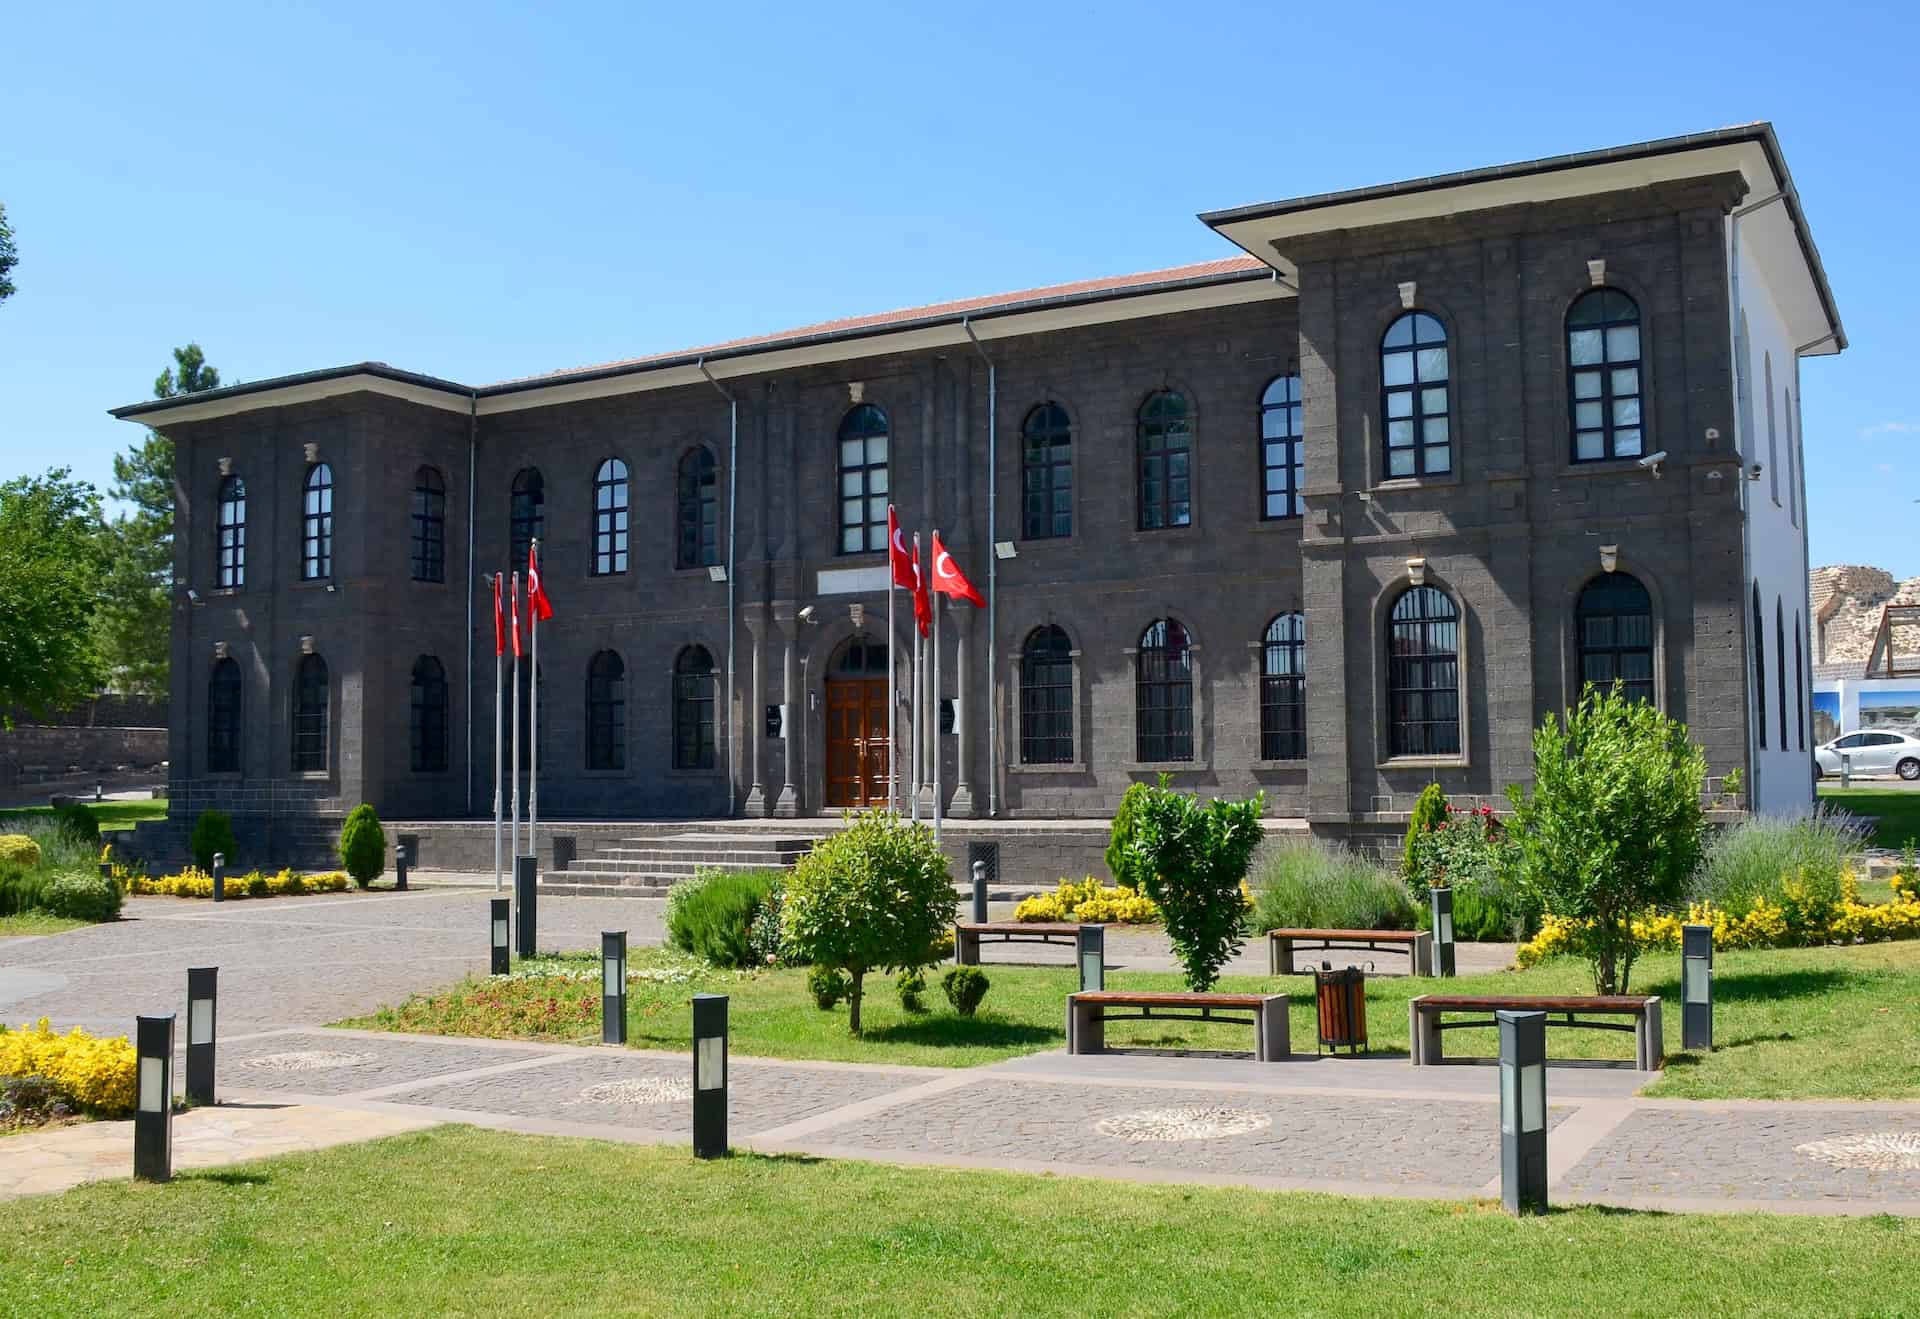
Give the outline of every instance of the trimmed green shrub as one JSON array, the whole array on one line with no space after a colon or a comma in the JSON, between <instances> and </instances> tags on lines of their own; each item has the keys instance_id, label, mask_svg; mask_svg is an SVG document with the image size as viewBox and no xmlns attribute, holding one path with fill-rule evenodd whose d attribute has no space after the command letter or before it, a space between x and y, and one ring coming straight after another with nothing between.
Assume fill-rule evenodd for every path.
<instances>
[{"instance_id":1,"label":"trimmed green shrub","mask_svg":"<svg viewBox=\"0 0 1920 1319\"><path fill-rule=\"evenodd\" d=\"M0 835L0 865L29 869L41 865L42 851L36 839L24 834Z\"/></svg>"},{"instance_id":2,"label":"trimmed green shrub","mask_svg":"<svg viewBox=\"0 0 1920 1319\"><path fill-rule=\"evenodd\" d=\"M1246 904L1240 887L1263 835L1260 819L1264 793L1240 803L1216 798L1204 804L1194 795L1176 791L1164 784L1145 790L1133 814L1134 833L1127 849L1133 873L1142 877L1147 894L1159 905L1174 952L1183 967L1189 989L1204 992L1211 988L1225 964L1241 949Z\"/></svg>"},{"instance_id":3,"label":"trimmed green shrub","mask_svg":"<svg viewBox=\"0 0 1920 1319\"><path fill-rule=\"evenodd\" d=\"M834 967L817 964L810 969L807 979L808 992L820 1011L831 1011L847 993L850 987L850 982L846 974Z\"/></svg>"},{"instance_id":4,"label":"trimmed green shrub","mask_svg":"<svg viewBox=\"0 0 1920 1319\"><path fill-rule=\"evenodd\" d=\"M69 802L53 807L52 814L62 831L77 844L85 846L97 852L100 845L100 832L97 819L87 807L78 803Z\"/></svg>"},{"instance_id":5,"label":"trimmed green shrub","mask_svg":"<svg viewBox=\"0 0 1920 1319\"><path fill-rule=\"evenodd\" d=\"M49 875L9 866L0 866L0 917L44 910L46 891L51 881Z\"/></svg>"},{"instance_id":6,"label":"trimmed green shrub","mask_svg":"<svg viewBox=\"0 0 1920 1319\"><path fill-rule=\"evenodd\" d=\"M386 840L375 810L370 804L362 802L350 812L344 823L338 843L338 851L343 867L361 888L365 888L384 872L386 864Z\"/></svg>"},{"instance_id":7,"label":"trimmed green shrub","mask_svg":"<svg viewBox=\"0 0 1920 1319\"><path fill-rule=\"evenodd\" d=\"M1273 928L1410 929L1417 914L1400 879L1382 865L1352 849L1316 838L1283 841L1265 858L1252 882L1255 898L1254 929L1260 933Z\"/></svg>"},{"instance_id":8,"label":"trimmed green shrub","mask_svg":"<svg viewBox=\"0 0 1920 1319\"><path fill-rule=\"evenodd\" d=\"M1411 883L1417 873L1416 842L1423 834L1443 822L1449 812L1446 795L1437 782L1431 782L1423 789L1410 816L1403 851L1403 876Z\"/></svg>"},{"instance_id":9,"label":"trimmed green shrub","mask_svg":"<svg viewBox=\"0 0 1920 1319\"><path fill-rule=\"evenodd\" d=\"M1115 885L1140 889L1141 885L1134 873L1130 852L1135 830L1135 813L1151 787L1143 783L1134 783L1126 789L1117 807L1111 824L1110 841L1105 851L1105 860ZM1162 788L1170 781L1168 776L1163 774L1160 780Z\"/></svg>"},{"instance_id":10,"label":"trimmed green shrub","mask_svg":"<svg viewBox=\"0 0 1920 1319\"><path fill-rule=\"evenodd\" d=\"M785 876L781 871L709 871L671 889L666 918L666 934L670 944L719 967L745 967L757 964L754 931L756 921Z\"/></svg>"},{"instance_id":11,"label":"trimmed green shrub","mask_svg":"<svg viewBox=\"0 0 1920 1319\"><path fill-rule=\"evenodd\" d=\"M923 970L919 968L910 968L899 973L895 982L902 1008L909 1013L922 1013L926 1011L924 995L928 987Z\"/></svg>"},{"instance_id":12,"label":"trimmed green shrub","mask_svg":"<svg viewBox=\"0 0 1920 1319\"><path fill-rule=\"evenodd\" d=\"M972 1018L990 988L990 980L980 968L973 966L960 966L949 969L941 980L943 992L949 1003L960 1016Z\"/></svg>"},{"instance_id":13,"label":"trimmed green shrub","mask_svg":"<svg viewBox=\"0 0 1920 1319\"><path fill-rule=\"evenodd\" d=\"M237 845L229 813L215 810L204 810L198 815L191 834L190 847L196 867L203 871L210 871L215 853L223 854L227 867L234 868L237 860Z\"/></svg>"},{"instance_id":14,"label":"trimmed green shrub","mask_svg":"<svg viewBox=\"0 0 1920 1319\"><path fill-rule=\"evenodd\" d=\"M953 922L958 901L944 855L926 825L904 823L893 811L877 810L853 815L845 828L821 841L799 861L787 883L782 920L786 946L811 963L842 969L849 977L850 1032L860 1033L864 976L871 970L894 971L927 964L937 943Z\"/></svg>"},{"instance_id":15,"label":"trimmed green shrub","mask_svg":"<svg viewBox=\"0 0 1920 1319\"><path fill-rule=\"evenodd\" d=\"M45 888L39 909L56 916L98 923L117 919L122 905L122 895L118 885L109 879L82 871L57 874Z\"/></svg>"}]
</instances>

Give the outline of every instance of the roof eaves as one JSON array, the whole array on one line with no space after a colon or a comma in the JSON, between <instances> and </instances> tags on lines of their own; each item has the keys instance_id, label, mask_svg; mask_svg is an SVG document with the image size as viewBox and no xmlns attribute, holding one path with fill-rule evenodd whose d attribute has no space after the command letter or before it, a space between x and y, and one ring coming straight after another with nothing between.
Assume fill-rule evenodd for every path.
<instances>
[{"instance_id":1,"label":"roof eaves","mask_svg":"<svg viewBox=\"0 0 1920 1319\"><path fill-rule=\"evenodd\" d=\"M464 398L470 397L474 392L469 386L393 367L385 363L369 361L247 382L215 389L144 401L111 409L108 414L121 420L136 420L181 407L198 405L303 385L365 375L439 391Z\"/></svg>"}]
</instances>

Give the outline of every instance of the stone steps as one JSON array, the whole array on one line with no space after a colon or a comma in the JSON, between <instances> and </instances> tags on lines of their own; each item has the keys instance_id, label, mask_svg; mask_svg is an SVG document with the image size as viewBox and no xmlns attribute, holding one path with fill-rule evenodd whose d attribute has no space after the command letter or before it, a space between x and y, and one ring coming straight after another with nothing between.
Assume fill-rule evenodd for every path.
<instances>
[{"instance_id":1,"label":"stone steps","mask_svg":"<svg viewBox=\"0 0 1920 1319\"><path fill-rule=\"evenodd\" d=\"M703 871L728 870L787 869L811 848L815 839L791 837L789 833L692 832L684 830L623 838L572 861L566 868L543 876L542 891L579 896L615 892L664 892L675 884L694 878Z\"/></svg>"}]
</instances>

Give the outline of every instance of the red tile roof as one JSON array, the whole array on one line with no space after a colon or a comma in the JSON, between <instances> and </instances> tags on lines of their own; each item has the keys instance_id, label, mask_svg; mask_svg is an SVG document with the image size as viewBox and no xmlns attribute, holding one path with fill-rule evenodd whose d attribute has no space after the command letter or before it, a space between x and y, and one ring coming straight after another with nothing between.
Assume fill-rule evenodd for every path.
<instances>
[{"instance_id":1,"label":"red tile roof","mask_svg":"<svg viewBox=\"0 0 1920 1319\"><path fill-rule=\"evenodd\" d=\"M756 348L773 348L787 342L906 325L953 315L990 312L1055 299L1120 292L1160 284L1177 283L1268 269L1264 263L1251 256L1242 255L1159 270L1073 282L825 321L771 334L736 339L703 346L504 380L486 388L560 379L581 374L611 372L675 360Z\"/></svg>"}]
</instances>

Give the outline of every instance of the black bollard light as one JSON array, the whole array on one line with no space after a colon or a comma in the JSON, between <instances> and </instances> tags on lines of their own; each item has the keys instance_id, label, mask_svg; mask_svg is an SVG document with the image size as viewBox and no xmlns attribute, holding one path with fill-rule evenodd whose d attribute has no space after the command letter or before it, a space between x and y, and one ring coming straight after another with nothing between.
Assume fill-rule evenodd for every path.
<instances>
[{"instance_id":1,"label":"black bollard light","mask_svg":"<svg viewBox=\"0 0 1920 1319\"><path fill-rule=\"evenodd\" d=\"M971 866L971 880L972 922L985 924L988 920L987 867L984 860L975 860Z\"/></svg>"},{"instance_id":2,"label":"black bollard light","mask_svg":"<svg viewBox=\"0 0 1920 1319\"><path fill-rule=\"evenodd\" d=\"M217 902L224 901L224 878L225 860L224 853L217 852L213 854L211 878L212 888L212 901Z\"/></svg>"},{"instance_id":3,"label":"black bollard light","mask_svg":"<svg viewBox=\"0 0 1920 1319\"><path fill-rule=\"evenodd\" d=\"M509 942L510 900L506 898L491 899L490 942L490 975L506 975L510 969L510 946Z\"/></svg>"},{"instance_id":4,"label":"black bollard light","mask_svg":"<svg viewBox=\"0 0 1920 1319\"><path fill-rule=\"evenodd\" d=\"M113 862L106 860L99 861L99 872L102 879L113 879L112 871Z\"/></svg>"},{"instance_id":5,"label":"black bollard light","mask_svg":"<svg viewBox=\"0 0 1920 1319\"><path fill-rule=\"evenodd\" d=\"M185 1091L188 1100L200 1104L211 1105L215 1103L217 1004L218 967L197 967L188 969L188 1035L186 1055Z\"/></svg>"},{"instance_id":6,"label":"black bollard light","mask_svg":"<svg viewBox=\"0 0 1920 1319\"><path fill-rule=\"evenodd\" d=\"M1101 924L1083 924L1078 927L1076 939L1079 970L1079 987L1082 993L1104 990L1104 940L1105 926Z\"/></svg>"},{"instance_id":7,"label":"black bollard light","mask_svg":"<svg viewBox=\"0 0 1920 1319\"><path fill-rule=\"evenodd\" d=\"M1539 1011L1496 1011L1499 1039L1502 1191L1503 1205L1511 1215L1547 1212L1547 1163L1545 1037L1546 1013Z\"/></svg>"},{"instance_id":8,"label":"black bollard light","mask_svg":"<svg viewBox=\"0 0 1920 1319\"><path fill-rule=\"evenodd\" d=\"M134 1133L134 1179L164 1183L171 1178L171 1149L172 1067L175 1015L139 1016L136 1024L137 1088Z\"/></svg>"},{"instance_id":9,"label":"black bollard light","mask_svg":"<svg viewBox=\"0 0 1920 1319\"><path fill-rule=\"evenodd\" d=\"M516 953L523 958L534 957L537 931L537 858L532 855L515 856L514 867L514 897L516 912Z\"/></svg>"},{"instance_id":10,"label":"black bollard light","mask_svg":"<svg viewBox=\"0 0 1920 1319\"><path fill-rule=\"evenodd\" d=\"M408 868L410 859L408 846L403 842L395 844L395 861L396 891L406 891L408 887Z\"/></svg>"},{"instance_id":11,"label":"black bollard light","mask_svg":"<svg viewBox=\"0 0 1920 1319\"><path fill-rule=\"evenodd\" d=\"M1682 1020L1683 1048L1709 1050L1713 1048L1713 1017L1711 984L1713 972L1712 926L1701 924L1689 924L1682 927L1683 980Z\"/></svg>"},{"instance_id":12,"label":"black bollard light","mask_svg":"<svg viewBox=\"0 0 1920 1319\"><path fill-rule=\"evenodd\" d=\"M725 1155L728 1147L728 998L724 995L701 993L692 997L694 1059L693 1146L696 1157L713 1158Z\"/></svg>"},{"instance_id":13,"label":"black bollard light","mask_svg":"<svg viewBox=\"0 0 1920 1319\"><path fill-rule=\"evenodd\" d=\"M1456 961L1453 919L1453 897L1450 887L1438 886L1429 889L1434 956L1436 973L1442 977L1453 977L1456 972Z\"/></svg>"},{"instance_id":14,"label":"black bollard light","mask_svg":"<svg viewBox=\"0 0 1920 1319\"><path fill-rule=\"evenodd\" d=\"M627 1039L626 1020L626 984L627 936L625 931L607 931L602 934L603 987L602 1006L603 1029L602 1039L605 1044L625 1044Z\"/></svg>"}]
</instances>

